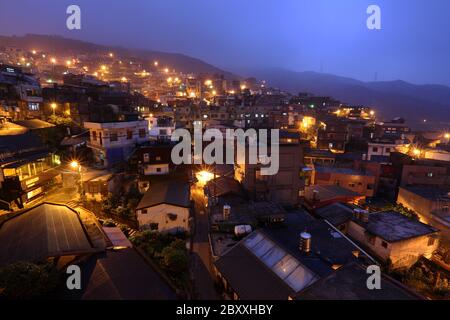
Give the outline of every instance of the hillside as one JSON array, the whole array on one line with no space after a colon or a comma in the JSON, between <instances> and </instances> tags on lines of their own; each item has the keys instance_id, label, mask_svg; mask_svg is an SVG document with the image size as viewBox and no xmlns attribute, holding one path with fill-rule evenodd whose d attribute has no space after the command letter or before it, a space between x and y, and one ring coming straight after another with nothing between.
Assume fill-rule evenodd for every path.
<instances>
[{"instance_id":1,"label":"hillside","mask_svg":"<svg viewBox=\"0 0 450 320\"><path fill-rule=\"evenodd\" d=\"M445 129L450 127L450 87L438 85L417 85L401 81L373 82L365 82L349 78L313 72L297 72L280 69L270 69L252 72L255 76L268 81L271 85L293 93L303 92L331 96L343 102L356 105L361 104L375 107L379 112L381 118L388 119L398 116L405 117L412 126L419 129L430 127ZM425 118L427 122L423 123Z\"/></svg>"},{"instance_id":2,"label":"hillside","mask_svg":"<svg viewBox=\"0 0 450 320\"><path fill-rule=\"evenodd\" d=\"M148 61L149 64L156 60L163 65L167 65L177 70L187 73L199 73L222 74L229 79L234 79L239 77L231 73L220 69L201 60L181 54L155 51L138 49L131 49L120 47L109 47L95 44L83 41L65 38L58 36L54 36L29 34L21 37L14 36L12 37L0 36L0 46L14 46L29 50L38 49L42 51L55 52L62 54L66 53L74 55L88 52L93 53L101 53L113 51L117 54L124 57L135 57Z\"/></svg>"}]
</instances>

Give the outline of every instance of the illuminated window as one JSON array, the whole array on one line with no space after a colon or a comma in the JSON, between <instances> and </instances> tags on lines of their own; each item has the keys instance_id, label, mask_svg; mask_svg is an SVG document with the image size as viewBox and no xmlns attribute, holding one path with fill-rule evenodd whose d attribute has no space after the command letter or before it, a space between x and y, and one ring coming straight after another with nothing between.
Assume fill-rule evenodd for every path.
<instances>
[{"instance_id":1,"label":"illuminated window","mask_svg":"<svg viewBox=\"0 0 450 320\"><path fill-rule=\"evenodd\" d=\"M39 111L39 103L28 103L28 109L31 111Z\"/></svg>"}]
</instances>

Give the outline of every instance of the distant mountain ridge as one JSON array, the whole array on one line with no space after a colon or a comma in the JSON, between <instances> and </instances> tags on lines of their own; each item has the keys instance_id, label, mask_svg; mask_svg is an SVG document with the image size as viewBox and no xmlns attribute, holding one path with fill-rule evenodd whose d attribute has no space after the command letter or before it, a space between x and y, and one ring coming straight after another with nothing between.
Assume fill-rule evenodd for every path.
<instances>
[{"instance_id":1,"label":"distant mountain ridge","mask_svg":"<svg viewBox=\"0 0 450 320\"><path fill-rule=\"evenodd\" d=\"M299 92L306 92L318 95L330 96L348 104L374 106L379 112L379 116L386 119L390 119L397 116L404 117L414 128L423 129L431 127L435 129L448 129L450 125L450 87L442 85L417 85L401 81L365 82L346 77L313 72L298 72L281 69L269 69L251 72L256 78L267 80L270 85L295 94Z\"/></svg>"},{"instance_id":2,"label":"distant mountain ridge","mask_svg":"<svg viewBox=\"0 0 450 320\"><path fill-rule=\"evenodd\" d=\"M420 129L432 128L437 130L450 128L450 87L442 85L416 85L401 80L393 81L365 82L346 77L308 71L299 72L276 68L270 68L262 70L253 70L248 74L262 80L266 80L270 86L279 88L295 94L302 92L329 96L337 99L344 103L356 105L366 105L376 108L380 119L388 119L398 116L406 118L409 124L415 128ZM151 64L155 59L177 70L187 73L199 73L222 74L228 79L240 79L240 76L216 67L201 60L181 54L138 49L99 45L88 42L55 36L29 34L24 36L0 36L0 46L14 46L30 50L35 49L46 51L56 51L60 53L81 54L88 52L106 52L113 51L120 55L139 58L146 60Z\"/></svg>"},{"instance_id":3,"label":"distant mountain ridge","mask_svg":"<svg viewBox=\"0 0 450 320\"><path fill-rule=\"evenodd\" d=\"M13 46L30 50L34 49L43 51L73 54L81 54L86 52L101 53L113 51L122 56L134 57L146 60L151 63L157 59L162 65L166 65L179 71L186 73L199 73L222 74L228 79L236 79L240 77L229 72L216 67L201 60L182 54L140 49L132 49L114 46L110 46L100 45L84 41L66 38L54 35L44 35L28 34L24 36L0 36L0 46Z\"/></svg>"}]
</instances>

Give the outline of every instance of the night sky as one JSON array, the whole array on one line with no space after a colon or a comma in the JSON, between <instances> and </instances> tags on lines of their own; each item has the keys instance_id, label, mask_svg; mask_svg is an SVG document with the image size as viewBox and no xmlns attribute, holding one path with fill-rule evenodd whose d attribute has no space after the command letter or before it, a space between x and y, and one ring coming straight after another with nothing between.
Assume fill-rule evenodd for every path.
<instances>
[{"instance_id":1,"label":"night sky","mask_svg":"<svg viewBox=\"0 0 450 320\"><path fill-rule=\"evenodd\" d=\"M379 80L393 80L400 79L416 83L434 83L450 85L450 0L227 0L131 0L125 1L103 0L0 0L0 35L22 35L27 33L54 34L104 44L182 53L202 59L212 64L241 74L251 69L278 67L298 71L320 71L372 81L377 71ZM80 5L82 12L82 31L70 31L66 29L66 7L71 4ZM371 31L366 28L366 8L371 4L380 5L382 12L382 31Z\"/></svg>"}]
</instances>

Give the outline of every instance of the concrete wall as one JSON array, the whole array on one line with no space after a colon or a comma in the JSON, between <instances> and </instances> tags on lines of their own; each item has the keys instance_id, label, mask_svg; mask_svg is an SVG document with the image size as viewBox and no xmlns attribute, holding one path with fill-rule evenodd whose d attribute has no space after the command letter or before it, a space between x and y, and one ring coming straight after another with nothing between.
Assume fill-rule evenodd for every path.
<instances>
[{"instance_id":1,"label":"concrete wall","mask_svg":"<svg viewBox=\"0 0 450 320\"><path fill-rule=\"evenodd\" d=\"M140 228L144 229L149 228L151 223L158 223L158 232L168 232L189 231L189 208L175 206L167 204L162 204L152 207L146 209L148 213L143 213L143 210L138 210L136 211L138 223ZM176 220L171 220L168 216L169 213L178 215L177 216Z\"/></svg>"},{"instance_id":2,"label":"concrete wall","mask_svg":"<svg viewBox=\"0 0 450 320\"><path fill-rule=\"evenodd\" d=\"M167 164L156 164L152 165L148 164L144 164L143 167L143 171L144 175L161 175L168 174L169 172L169 165ZM160 170L160 172L157 171L158 167Z\"/></svg>"}]
</instances>

